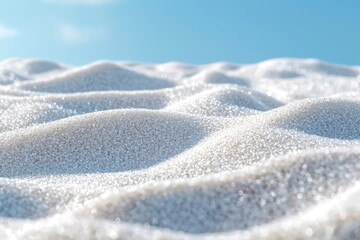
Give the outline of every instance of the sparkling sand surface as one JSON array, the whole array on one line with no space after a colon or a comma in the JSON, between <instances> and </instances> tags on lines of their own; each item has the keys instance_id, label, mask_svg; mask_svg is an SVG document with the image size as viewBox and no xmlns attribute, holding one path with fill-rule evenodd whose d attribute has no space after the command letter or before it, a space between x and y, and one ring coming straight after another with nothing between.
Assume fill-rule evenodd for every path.
<instances>
[{"instance_id":1,"label":"sparkling sand surface","mask_svg":"<svg viewBox=\"0 0 360 240\"><path fill-rule=\"evenodd\" d=\"M74 67L50 62L20 59L10 59L0 63L0 239L241 239L360 239L360 67L331 64L312 59L275 59L249 65L218 63L196 66L173 62L162 64L100 61L81 67Z\"/></svg>"}]
</instances>

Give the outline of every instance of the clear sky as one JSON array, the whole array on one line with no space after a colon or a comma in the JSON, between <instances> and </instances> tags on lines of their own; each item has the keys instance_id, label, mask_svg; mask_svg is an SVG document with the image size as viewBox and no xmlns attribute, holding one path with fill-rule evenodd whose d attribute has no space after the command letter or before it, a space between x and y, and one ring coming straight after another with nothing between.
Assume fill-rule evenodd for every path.
<instances>
[{"instance_id":1,"label":"clear sky","mask_svg":"<svg viewBox=\"0 0 360 240\"><path fill-rule=\"evenodd\" d=\"M5 0L0 2L0 59L20 57L52 60L77 65L83 64L102 59L135 61L139 62L158 63L170 61L178 61L195 64L223 61L242 63L251 63L271 58L282 57L318 58L325 61L345 64L360 65L360 0L204 0Z\"/></svg>"}]
</instances>

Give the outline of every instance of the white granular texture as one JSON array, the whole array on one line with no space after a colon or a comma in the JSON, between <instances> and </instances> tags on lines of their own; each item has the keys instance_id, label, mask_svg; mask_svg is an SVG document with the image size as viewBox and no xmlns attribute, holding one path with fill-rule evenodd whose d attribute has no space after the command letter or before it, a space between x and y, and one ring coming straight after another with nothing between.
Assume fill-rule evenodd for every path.
<instances>
[{"instance_id":1,"label":"white granular texture","mask_svg":"<svg viewBox=\"0 0 360 240\"><path fill-rule=\"evenodd\" d=\"M0 63L0 239L191 239L360 239L360 68L329 64L311 59L276 59L250 65L220 63L198 66L187 65L175 62L155 65L126 62L98 62L82 67L73 67L50 62L21 59L11 59Z\"/></svg>"}]
</instances>

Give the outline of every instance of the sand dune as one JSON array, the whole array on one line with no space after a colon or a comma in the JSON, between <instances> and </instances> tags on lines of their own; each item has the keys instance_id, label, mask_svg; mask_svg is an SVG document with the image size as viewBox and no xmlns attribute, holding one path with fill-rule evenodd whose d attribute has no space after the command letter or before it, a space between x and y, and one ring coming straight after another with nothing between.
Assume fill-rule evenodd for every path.
<instances>
[{"instance_id":1,"label":"sand dune","mask_svg":"<svg viewBox=\"0 0 360 240\"><path fill-rule=\"evenodd\" d=\"M129 239L359 239L360 209L357 203L360 198L360 98L360 68L326 63L311 59L275 59L249 65L222 63L194 66L175 62L160 64L103 61L79 67L38 60L10 59L0 63L0 239Z\"/></svg>"},{"instance_id":2,"label":"sand dune","mask_svg":"<svg viewBox=\"0 0 360 240\"><path fill-rule=\"evenodd\" d=\"M19 84L18 88L28 90L32 90L44 92L54 92L67 93L76 92L95 91L118 90L134 90L157 89L174 86L171 82L155 77L151 77L134 71L130 71L115 64L107 62L98 62L86 67L67 71L51 78L48 76L44 79L39 79L35 81L29 81Z\"/></svg>"}]
</instances>

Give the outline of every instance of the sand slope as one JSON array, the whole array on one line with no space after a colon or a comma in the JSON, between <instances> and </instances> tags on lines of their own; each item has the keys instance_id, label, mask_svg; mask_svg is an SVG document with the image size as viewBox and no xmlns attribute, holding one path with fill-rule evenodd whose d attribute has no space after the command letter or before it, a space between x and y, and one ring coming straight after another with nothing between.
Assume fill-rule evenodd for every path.
<instances>
[{"instance_id":1,"label":"sand slope","mask_svg":"<svg viewBox=\"0 0 360 240\"><path fill-rule=\"evenodd\" d=\"M249 65L223 63L195 66L174 62L156 65L125 62L102 61L80 67L75 67L44 61L20 59L10 59L0 63L0 239L293 239L360 239L360 184L360 68L325 63L312 59L275 59Z\"/></svg>"}]
</instances>

